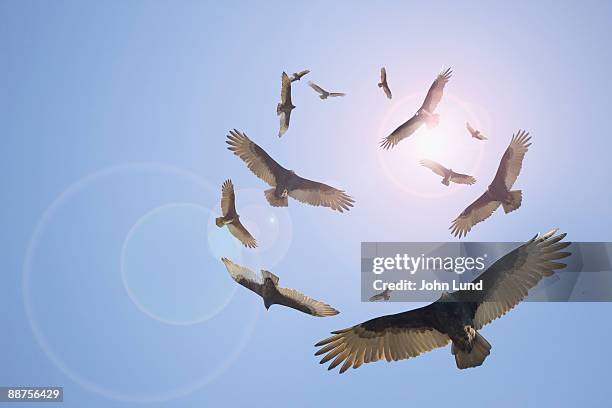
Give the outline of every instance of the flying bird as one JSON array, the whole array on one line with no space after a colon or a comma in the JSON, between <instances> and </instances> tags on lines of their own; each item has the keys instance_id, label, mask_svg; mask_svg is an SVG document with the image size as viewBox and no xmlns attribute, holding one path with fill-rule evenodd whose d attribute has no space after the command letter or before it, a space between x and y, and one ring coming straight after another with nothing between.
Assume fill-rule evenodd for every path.
<instances>
[{"instance_id":1,"label":"flying bird","mask_svg":"<svg viewBox=\"0 0 612 408\"><path fill-rule=\"evenodd\" d=\"M551 276L556 270L564 268L566 264L555 261L570 256L569 252L560 252L571 243L561 241L566 234L554 235L556 230L539 237L537 236L499 259L475 280L482 281L482 290L464 290L443 294L439 300L424 307L397 314L381 316L349 328L332 332L332 336L316 344L320 348L315 355L323 355L321 365L333 359L328 369L332 369L343 363L339 373L345 372L349 367L358 368L363 364L384 360L388 362L412 358L452 342L451 352L454 356L457 367L461 369L480 366L490 353L491 345L478 331L487 324L507 313L526 297L530 289L536 286L544 277ZM522 333L531 336L534 347L539 344L536 334Z\"/></svg>"},{"instance_id":2,"label":"flying bird","mask_svg":"<svg viewBox=\"0 0 612 408\"><path fill-rule=\"evenodd\" d=\"M309 71L311 70L304 70L302 71L293 73L291 78L290 79L291 82L298 81L304 76L311 72Z\"/></svg>"},{"instance_id":3,"label":"flying bird","mask_svg":"<svg viewBox=\"0 0 612 408\"><path fill-rule=\"evenodd\" d=\"M386 95L388 99L392 99L392 94L387 82L387 78L386 71L385 67L382 67L380 71L380 82L376 85L378 85L378 87L382 88Z\"/></svg>"},{"instance_id":4,"label":"flying bird","mask_svg":"<svg viewBox=\"0 0 612 408\"><path fill-rule=\"evenodd\" d=\"M385 289L385 290L381 292L376 294L369 298L369 301L372 302L383 300L387 301L390 299L390 295L392 291L389 289Z\"/></svg>"},{"instance_id":5,"label":"flying bird","mask_svg":"<svg viewBox=\"0 0 612 408\"><path fill-rule=\"evenodd\" d=\"M521 170L524 157L531 143L528 143L531 138L527 132L519 130L517 134L513 135L510 145L506 150L502 158L495 176L493 180L485 192L471 204L453 221L449 229L453 235L460 238L466 235L471 230L473 226L489 218L501 204L506 214L521 207L522 197L522 190L510 190L513 186Z\"/></svg>"},{"instance_id":6,"label":"flying bird","mask_svg":"<svg viewBox=\"0 0 612 408\"><path fill-rule=\"evenodd\" d=\"M290 119L291 111L296 107L292 104L291 97L291 82L287 74L284 72L282 73L281 90L281 102L277 106L277 116L280 116L280 126L278 136L280 137L288 130Z\"/></svg>"},{"instance_id":7,"label":"flying bird","mask_svg":"<svg viewBox=\"0 0 612 408\"><path fill-rule=\"evenodd\" d=\"M487 140L488 138L483 135L482 134L479 130L474 129L469 123L470 122L466 122L466 127L469 132L473 138L480 140Z\"/></svg>"},{"instance_id":8,"label":"flying bird","mask_svg":"<svg viewBox=\"0 0 612 408\"><path fill-rule=\"evenodd\" d=\"M345 93L337 92L329 92L325 90L309 80L308 85L318 93L320 94L320 99L326 99L329 97L336 97L345 96Z\"/></svg>"},{"instance_id":9,"label":"flying bird","mask_svg":"<svg viewBox=\"0 0 612 408\"><path fill-rule=\"evenodd\" d=\"M466 184L471 185L475 183L476 179L471 176L459 173L454 172L452 169L448 169L440 164L434 161L430 160L420 160L421 165L430 169L436 174L443 177L441 183L447 186L452 182L458 184Z\"/></svg>"},{"instance_id":10,"label":"flying bird","mask_svg":"<svg viewBox=\"0 0 612 408\"><path fill-rule=\"evenodd\" d=\"M394 130L389 136L381 140L381 147L385 149L390 149L406 138L412 135L424 122L430 128L438 125L439 121L439 114L433 113L442 98L444 87L452 75L452 70L449 68L439 74L430 87L426 97L422 105L416 113L407 121Z\"/></svg>"},{"instance_id":11,"label":"flying bird","mask_svg":"<svg viewBox=\"0 0 612 408\"><path fill-rule=\"evenodd\" d=\"M216 219L216 225L221 228L221 227L226 226L232 235L238 239L243 245L249 248L253 248L257 247L257 242L245 227L241 224L239 215L236 211L235 204L235 195L232 181L228 179L222 184L222 193L221 202L222 216L217 218Z\"/></svg>"},{"instance_id":12,"label":"flying bird","mask_svg":"<svg viewBox=\"0 0 612 408\"><path fill-rule=\"evenodd\" d=\"M262 269L260 276L249 269L236 264L226 258L221 258L233 280L239 284L254 292L263 298L266 309L269 309L271 305L276 304L295 309L304 313L319 317L324 317L336 315L340 312L325 303L313 299L293 289L285 288L278 286L279 278L271 272Z\"/></svg>"},{"instance_id":13,"label":"flying bird","mask_svg":"<svg viewBox=\"0 0 612 408\"><path fill-rule=\"evenodd\" d=\"M228 149L243 160L253 173L272 187L264 192L267 200L273 207L288 207L288 197L291 197L303 203L315 206L324 206L340 212L347 211L353 206L354 201L346 192L322 183L299 177L294 171L285 169L273 159L259 146L250 140L246 135L234 129L228 136Z\"/></svg>"}]
</instances>

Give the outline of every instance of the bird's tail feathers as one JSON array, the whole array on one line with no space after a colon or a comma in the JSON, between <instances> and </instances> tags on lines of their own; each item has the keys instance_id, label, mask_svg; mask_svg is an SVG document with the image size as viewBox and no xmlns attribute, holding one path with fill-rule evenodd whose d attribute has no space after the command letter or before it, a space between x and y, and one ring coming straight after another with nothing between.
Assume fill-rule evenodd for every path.
<instances>
[{"instance_id":1,"label":"bird's tail feathers","mask_svg":"<svg viewBox=\"0 0 612 408\"><path fill-rule=\"evenodd\" d=\"M224 223L224 217L217 217L215 221L216 225L219 227L223 227Z\"/></svg>"},{"instance_id":2,"label":"bird's tail feathers","mask_svg":"<svg viewBox=\"0 0 612 408\"><path fill-rule=\"evenodd\" d=\"M266 278L270 278L276 286L279 282L279 277L274 274L273 273L266 270L263 270L261 271L263 280L265 281Z\"/></svg>"},{"instance_id":3,"label":"bird's tail feathers","mask_svg":"<svg viewBox=\"0 0 612 408\"><path fill-rule=\"evenodd\" d=\"M491 345L486 339L477 332L476 333L472 345L471 351L461 350L453 342L451 350L452 354L455 356L456 364L459 369L462 369L480 366L490 353Z\"/></svg>"},{"instance_id":4,"label":"bird's tail feathers","mask_svg":"<svg viewBox=\"0 0 612 408\"><path fill-rule=\"evenodd\" d=\"M450 182L449 180L451 179L448 178L443 178L441 182L443 184L446 186L449 186Z\"/></svg>"},{"instance_id":5,"label":"bird's tail feathers","mask_svg":"<svg viewBox=\"0 0 612 408\"><path fill-rule=\"evenodd\" d=\"M275 195L275 188L273 188L264 191L266 199L270 204L271 205L275 207L287 207L288 205L288 197L281 198L277 198Z\"/></svg>"},{"instance_id":6,"label":"bird's tail feathers","mask_svg":"<svg viewBox=\"0 0 612 408\"><path fill-rule=\"evenodd\" d=\"M428 128L432 128L437 127L440 121L440 115L436 113L432 113L434 114L427 115L425 118L425 122Z\"/></svg>"},{"instance_id":7,"label":"bird's tail feathers","mask_svg":"<svg viewBox=\"0 0 612 408\"><path fill-rule=\"evenodd\" d=\"M510 191L510 193L511 199L509 203L502 202L503 210L504 208L505 213L508 213L513 211L517 209L521 206L522 198L522 191L520 190L516 190L514 191Z\"/></svg>"}]
</instances>

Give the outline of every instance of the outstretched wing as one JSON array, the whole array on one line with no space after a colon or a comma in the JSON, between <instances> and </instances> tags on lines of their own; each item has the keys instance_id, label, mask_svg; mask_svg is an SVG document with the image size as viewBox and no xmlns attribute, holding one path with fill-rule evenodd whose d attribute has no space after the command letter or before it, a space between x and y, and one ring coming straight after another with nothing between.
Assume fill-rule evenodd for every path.
<instances>
[{"instance_id":1,"label":"outstretched wing","mask_svg":"<svg viewBox=\"0 0 612 408\"><path fill-rule=\"evenodd\" d=\"M501 160L496 174L492 184L503 183L509 191L511 189L521 171L523 159L530 145L529 141L531 138L528 133L523 130L519 130L513 137Z\"/></svg>"},{"instance_id":2,"label":"outstretched wing","mask_svg":"<svg viewBox=\"0 0 612 408\"><path fill-rule=\"evenodd\" d=\"M235 203L235 195L232 181L229 179L223 183L222 187L221 208L223 217L229 214L236 214Z\"/></svg>"},{"instance_id":3,"label":"outstretched wing","mask_svg":"<svg viewBox=\"0 0 612 408\"><path fill-rule=\"evenodd\" d=\"M455 172L453 171L450 178L450 181L455 183L458 184L463 184L472 185L476 183L476 179L472 176Z\"/></svg>"},{"instance_id":4,"label":"outstretched wing","mask_svg":"<svg viewBox=\"0 0 612 408\"><path fill-rule=\"evenodd\" d=\"M345 93L341 92L331 92L330 94L329 92L329 97L341 97L346 95Z\"/></svg>"},{"instance_id":5,"label":"outstretched wing","mask_svg":"<svg viewBox=\"0 0 612 408\"><path fill-rule=\"evenodd\" d=\"M263 284L261 276L257 275L249 269L241 266L234 263L230 260L226 258L220 258L225 265L231 277L239 284L245 287L259 295L262 296Z\"/></svg>"},{"instance_id":6,"label":"outstretched wing","mask_svg":"<svg viewBox=\"0 0 612 408\"><path fill-rule=\"evenodd\" d=\"M314 83L310 81L309 80L308 85L317 92L322 95L327 93L326 91L319 86Z\"/></svg>"},{"instance_id":7,"label":"outstretched wing","mask_svg":"<svg viewBox=\"0 0 612 408\"><path fill-rule=\"evenodd\" d=\"M311 70L305 70L298 72L294 73L292 78L291 79L292 82L296 80L300 80L303 76L307 75L310 71Z\"/></svg>"},{"instance_id":8,"label":"outstretched wing","mask_svg":"<svg viewBox=\"0 0 612 408\"><path fill-rule=\"evenodd\" d=\"M317 317L323 317L337 315L339 312L328 304L319 301L311 298L293 289L277 287L280 297L273 299L275 303L289 307Z\"/></svg>"},{"instance_id":9,"label":"outstretched wing","mask_svg":"<svg viewBox=\"0 0 612 408\"><path fill-rule=\"evenodd\" d=\"M290 122L291 111L281 111L279 115L280 124L278 136L281 137L288 129Z\"/></svg>"},{"instance_id":10,"label":"outstretched wing","mask_svg":"<svg viewBox=\"0 0 612 408\"><path fill-rule=\"evenodd\" d=\"M383 85L386 81L386 71L385 67L382 67L380 70L380 81Z\"/></svg>"},{"instance_id":11,"label":"outstretched wing","mask_svg":"<svg viewBox=\"0 0 612 408\"><path fill-rule=\"evenodd\" d=\"M431 85L421 109L424 109L431 113L435 110L440 101L443 94L444 87L451 77L452 75L452 70L449 68L439 74L436 79Z\"/></svg>"},{"instance_id":12,"label":"outstretched wing","mask_svg":"<svg viewBox=\"0 0 612 408\"><path fill-rule=\"evenodd\" d=\"M390 135L382 139L380 145L384 149L389 149L395 146L402 140L412 135L423 123L421 115L415 114L407 121L394 130Z\"/></svg>"},{"instance_id":13,"label":"outstretched wing","mask_svg":"<svg viewBox=\"0 0 612 408\"><path fill-rule=\"evenodd\" d=\"M394 361L411 358L439 347L447 345L450 340L448 336L433 328L433 311L431 305L421 308L397 314L379 317L360 324L347 329L332 332L332 336L316 344L315 347L322 347L314 355L325 355L319 363L323 364L334 359L327 369L331 370L343 362L340 373L345 372L349 367L358 368L364 363L369 363L381 360Z\"/></svg>"},{"instance_id":14,"label":"outstretched wing","mask_svg":"<svg viewBox=\"0 0 612 408\"><path fill-rule=\"evenodd\" d=\"M227 225L228 229L232 235L238 239L244 246L249 248L253 248L257 247L257 243L255 239L243 225L240 221L235 221Z\"/></svg>"},{"instance_id":15,"label":"outstretched wing","mask_svg":"<svg viewBox=\"0 0 612 408\"><path fill-rule=\"evenodd\" d=\"M291 97L291 82L286 72L282 72L281 89L281 104L284 105L290 105L292 104Z\"/></svg>"},{"instance_id":16,"label":"outstretched wing","mask_svg":"<svg viewBox=\"0 0 612 408\"><path fill-rule=\"evenodd\" d=\"M449 170L440 164L434 161L425 159L420 161L420 164L428 168L434 172L436 174L444 178L449 171Z\"/></svg>"},{"instance_id":17,"label":"outstretched wing","mask_svg":"<svg viewBox=\"0 0 612 408\"><path fill-rule=\"evenodd\" d=\"M463 291L455 293L459 298L471 304L474 308L474 327L477 331L485 325L507 313L526 297L530 289L534 287L545 277L553 275L556 270L562 269L567 265L556 261L571 256L571 253L561 251L571 244L567 242L560 242L567 234L555 235L558 230L554 230L540 237L536 236L526 243L499 259L477 278L477 281L482 279L483 291Z\"/></svg>"},{"instance_id":18,"label":"outstretched wing","mask_svg":"<svg viewBox=\"0 0 612 408\"><path fill-rule=\"evenodd\" d=\"M492 214L501 204L501 202L492 200L487 192L485 192L462 212L452 223L449 229L451 230L451 234L459 238L466 235L472 228L476 224L483 221L492 215Z\"/></svg>"},{"instance_id":19,"label":"outstretched wing","mask_svg":"<svg viewBox=\"0 0 612 408\"><path fill-rule=\"evenodd\" d=\"M287 171L274 160L260 147L249 139L245 134L234 129L230 134L226 143L230 146L227 148L243 160L254 174L272 187L276 187L276 175Z\"/></svg>"},{"instance_id":20,"label":"outstretched wing","mask_svg":"<svg viewBox=\"0 0 612 408\"><path fill-rule=\"evenodd\" d=\"M354 201L345 191L337 189L323 183L313 181L294 175L296 179L293 184L294 188L288 192L289 196L301 202L315 206L324 206L340 212L347 211L353 206Z\"/></svg>"}]
</instances>

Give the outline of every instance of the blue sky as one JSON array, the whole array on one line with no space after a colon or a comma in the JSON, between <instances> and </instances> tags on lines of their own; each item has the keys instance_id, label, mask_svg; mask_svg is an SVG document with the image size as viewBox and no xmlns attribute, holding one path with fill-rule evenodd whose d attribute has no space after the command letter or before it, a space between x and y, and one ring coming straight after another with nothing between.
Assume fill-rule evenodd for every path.
<instances>
[{"instance_id":1,"label":"blue sky","mask_svg":"<svg viewBox=\"0 0 612 408\"><path fill-rule=\"evenodd\" d=\"M2 1L0 7L2 161L1 261L4 279L0 294L3 320L1 385L64 385L66 407L125 407L134 405L198 407L222 403L229 406L314 406L384 404L499 406L604 406L607 401L611 307L607 304L524 304L482 331L494 348L480 369L457 371L448 347L402 363L374 363L340 376L327 372L313 355L315 343L334 331L382 314L412 309L418 304L365 304L360 302L360 241L448 241L450 221L487 186L514 131L529 129L534 139L516 186L524 191L523 207L509 216L498 213L469 233L469 241L520 241L558 226L574 241L610 241L610 190L606 188L610 149L609 86L612 5L605 2L564 3L440 2L259 2L72 2ZM357 200L355 208L345 215L292 202L287 210L268 207L262 192L267 187L225 148L225 135L232 128L244 131L280 162L301 175L346 189ZM232 283L219 259L223 254L254 269L268 268L280 276L281 283L326 301L342 312L334 318L317 319L282 308L264 309L261 301ZM439 109L442 119L439 129L420 132L388 153L378 149L378 140L414 113L425 90L444 65L455 70ZM219 209L220 185L229 177L237 187L237 208L260 242L260 250L246 253L212 223ZM276 111L281 73L307 69L312 71L308 78L329 89L348 92L346 97L321 102L304 81L294 85L294 110L290 129L279 141ZM476 176L478 184L446 188L416 161L424 155ZM386 66L394 100L388 101L376 86L380 66ZM491 139L480 145L469 139L463 127L469 118Z\"/></svg>"}]
</instances>

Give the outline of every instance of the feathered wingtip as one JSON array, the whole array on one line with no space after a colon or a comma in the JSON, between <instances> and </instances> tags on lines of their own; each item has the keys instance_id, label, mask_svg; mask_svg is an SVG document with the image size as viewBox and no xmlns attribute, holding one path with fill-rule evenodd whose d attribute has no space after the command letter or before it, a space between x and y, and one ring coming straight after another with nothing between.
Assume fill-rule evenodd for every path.
<instances>
[{"instance_id":1,"label":"feathered wingtip","mask_svg":"<svg viewBox=\"0 0 612 408\"><path fill-rule=\"evenodd\" d=\"M446 68L443 67L439 74L437 79L440 80L444 81L444 83L448 82L452 76L453 72L451 68L450 67Z\"/></svg>"}]
</instances>

